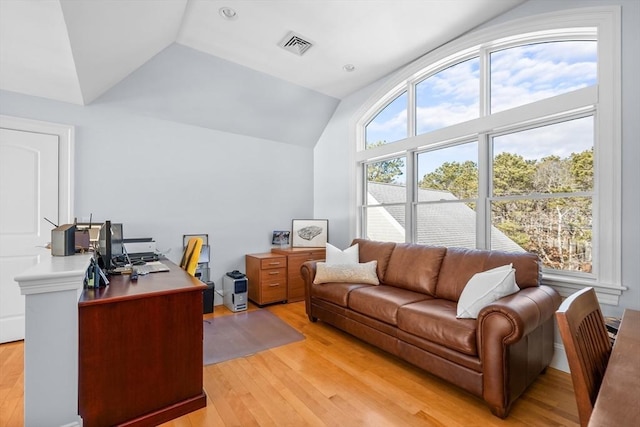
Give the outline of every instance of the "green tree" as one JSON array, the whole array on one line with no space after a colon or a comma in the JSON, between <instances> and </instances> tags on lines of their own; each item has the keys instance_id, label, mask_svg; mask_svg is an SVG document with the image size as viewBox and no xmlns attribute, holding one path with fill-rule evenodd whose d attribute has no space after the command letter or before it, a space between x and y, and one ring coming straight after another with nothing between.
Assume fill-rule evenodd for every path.
<instances>
[{"instance_id":1,"label":"green tree","mask_svg":"<svg viewBox=\"0 0 640 427\"><path fill-rule=\"evenodd\" d=\"M527 194L533 190L533 184L535 173L535 160L526 160L521 156L513 153L503 152L496 156L493 163L493 193L498 196L505 195Z\"/></svg>"},{"instance_id":2,"label":"green tree","mask_svg":"<svg viewBox=\"0 0 640 427\"><path fill-rule=\"evenodd\" d=\"M432 172L425 174L419 183L419 187L425 189L443 190L448 191L460 199L468 199L477 197L478 187L478 175L477 164L472 161L467 161L463 162L446 162Z\"/></svg>"},{"instance_id":3,"label":"green tree","mask_svg":"<svg viewBox=\"0 0 640 427\"><path fill-rule=\"evenodd\" d=\"M405 163L404 158L395 158L393 159L380 161L367 165L367 178L368 182L389 183L393 183L397 182L397 178L404 174L403 169L404 171ZM386 141L379 141L372 144L367 148L371 148L386 144Z\"/></svg>"},{"instance_id":4,"label":"green tree","mask_svg":"<svg viewBox=\"0 0 640 427\"><path fill-rule=\"evenodd\" d=\"M589 191L593 189L593 148L579 153L572 153L569 160L570 164L570 170L574 183L576 191Z\"/></svg>"}]
</instances>

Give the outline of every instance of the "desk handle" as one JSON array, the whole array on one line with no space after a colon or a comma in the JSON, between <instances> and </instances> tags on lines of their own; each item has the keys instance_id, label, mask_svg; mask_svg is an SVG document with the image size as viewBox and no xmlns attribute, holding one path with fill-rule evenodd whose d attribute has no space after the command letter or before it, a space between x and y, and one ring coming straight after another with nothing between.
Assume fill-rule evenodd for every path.
<instances>
[{"instance_id":1,"label":"desk handle","mask_svg":"<svg viewBox=\"0 0 640 427\"><path fill-rule=\"evenodd\" d=\"M269 287L277 287L281 285L278 283L272 283L274 284L269 284Z\"/></svg>"},{"instance_id":2,"label":"desk handle","mask_svg":"<svg viewBox=\"0 0 640 427\"><path fill-rule=\"evenodd\" d=\"M280 273L278 272L269 272L269 275L277 275Z\"/></svg>"},{"instance_id":3,"label":"desk handle","mask_svg":"<svg viewBox=\"0 0 640 427\"><path fill-rule=\"evenodd\" d=\"M275 266L280 265L280 262L270 262L269 265L271 265Z\"/></svg>"}]
</instances>

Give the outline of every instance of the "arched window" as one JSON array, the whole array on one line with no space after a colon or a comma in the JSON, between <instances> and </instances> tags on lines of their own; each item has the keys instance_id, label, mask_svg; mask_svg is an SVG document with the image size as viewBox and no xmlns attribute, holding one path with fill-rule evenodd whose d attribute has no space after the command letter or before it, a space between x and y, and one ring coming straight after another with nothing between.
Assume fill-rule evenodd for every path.
<instances>
[{"instance_id":1,"label":"arched window","mask_svg":"<svg viewBox=\"0 0 640 427\"><path fill-rule=\"evenodd\" d=\"M357 142L358 194L357 214L360 236L373 239L434 245L536 252L542 260L545 282L558 285L567 295L584 284L602 289L603 301L616 302L620 291L620 81L619 8L600 8L556 13L502 25L465 37L425 56L399 73L384 92L380 91L363 112L356 134L365 138Z\"/></svg>"}]
</instances>

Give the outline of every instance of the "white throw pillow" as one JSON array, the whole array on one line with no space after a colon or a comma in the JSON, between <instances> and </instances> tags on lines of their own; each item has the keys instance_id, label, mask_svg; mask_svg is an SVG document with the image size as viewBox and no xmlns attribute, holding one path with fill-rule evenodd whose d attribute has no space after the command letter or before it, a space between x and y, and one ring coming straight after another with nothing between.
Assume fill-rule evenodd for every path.
<instances>
[{"instance_id":1,"label":"white throw pillow","mask_svg":"<svg viewBox=\"0 0 640 427\"><path fill-rule=\"evenodd\" d=\"M520 290L515 281L515 271L510 264L475 274L468 282L462 292L457 307L457 318L470 318L475 319L484 307L501 298L512 294Z\"/></svg>"},{"instance_id":2,"label":"white throw pillow","mask_svg":"<svg viewBox=\"0 0 640 427\"><path fill-rule=\"evenodd\" d=\"M324 262L318 262L316 265L316 273L313 284L333 283L357 283L379 285L379 281L376 273L377 261L374 260L366 263L350 264L330 265Z\"/></svg>"},{"instance_id":3,"label":"white throw pillow","mask_svg":"<svg viewBox=\"0 0 640 427\"><path fill-rule=\"evenodd\" d=\"M360 245L356 244L344 250L344 251L328 243L326 245L326 264L329 265L357 264L359 263L359 246Z\"/></svg>"}]
</instances>

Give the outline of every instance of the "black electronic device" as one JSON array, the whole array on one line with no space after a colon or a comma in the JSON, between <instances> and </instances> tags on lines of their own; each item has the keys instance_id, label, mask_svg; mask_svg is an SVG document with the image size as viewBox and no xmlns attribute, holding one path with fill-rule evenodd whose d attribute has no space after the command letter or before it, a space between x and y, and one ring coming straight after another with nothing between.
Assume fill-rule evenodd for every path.
<instances>
[{"instance_id":1,"label":"black electronic device","mask_svg":"<svg viewBox=\"0 0 640 427\"><path fill-rule=\"evenodd\" d=\"M235 270L231 272L227 272L226 275L234 279L240 279L246 277L245 274L244 274L237 270Z\"/></svg>"},{"instance_id":2,"label":"black electronic device","mask_svg":"<svg viewBox=\"0 0 640 427\"><path fill-rule=\"evenodd\" d=\"M100 229L97 248L99 264L104 271L108 273L112 270L117 267L116 259L123 255L123 229L122 224L118 224L112 223L109 219L103 223Z\"/></svg>"},{"instance_id":3,"label":"black electronic device","mask_svg":"<svg viewBox=\"0 0 640 427\"><path fill-rule=\"evenodd\" d=\"M99 266L107 272L113 268L112 263L112 248L111 221L107 220L103 224L100 229L97 249Z\"/></svg>"}]
</instances>

